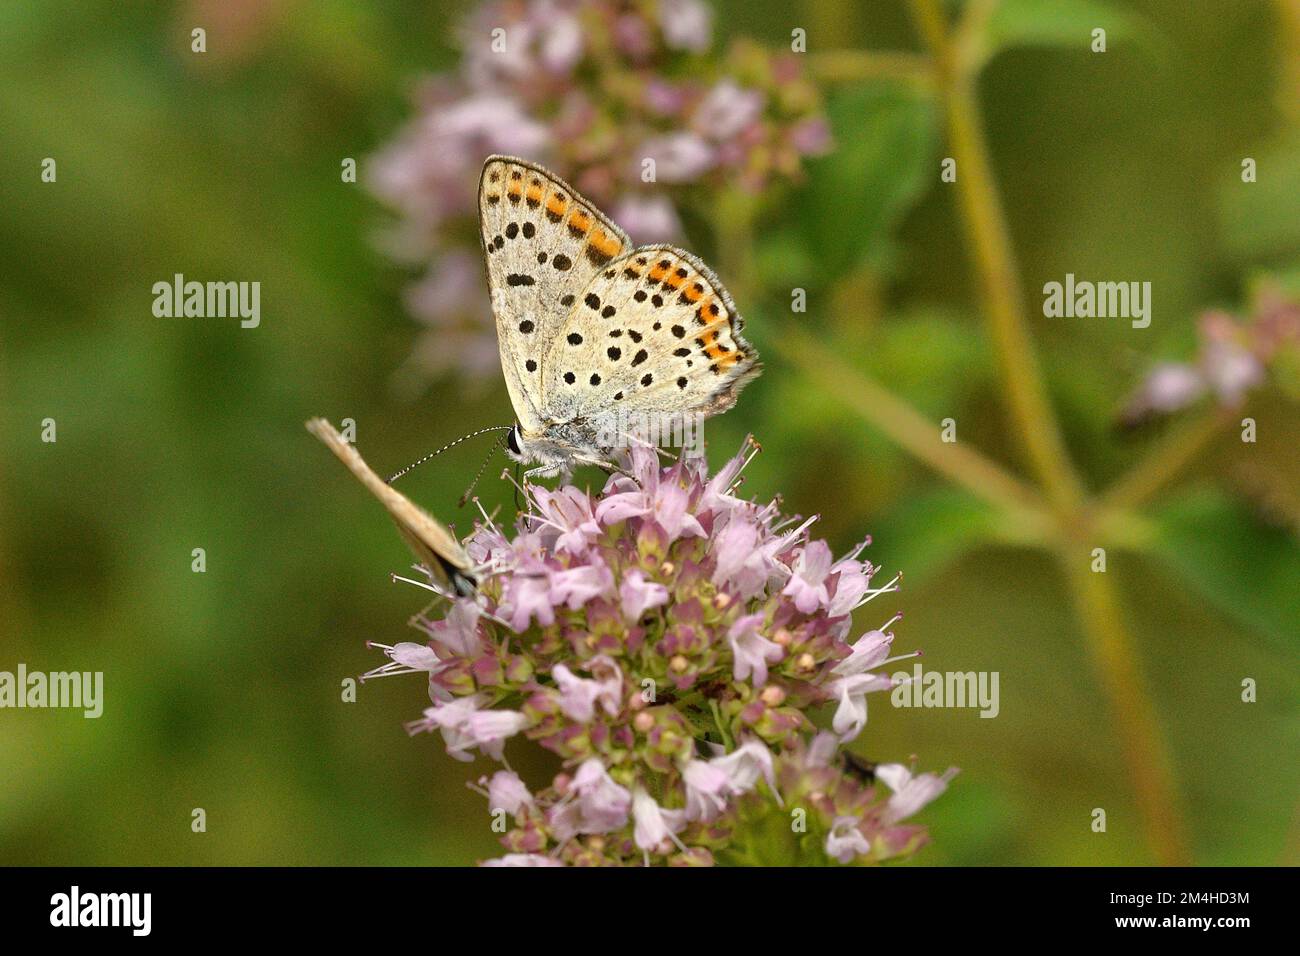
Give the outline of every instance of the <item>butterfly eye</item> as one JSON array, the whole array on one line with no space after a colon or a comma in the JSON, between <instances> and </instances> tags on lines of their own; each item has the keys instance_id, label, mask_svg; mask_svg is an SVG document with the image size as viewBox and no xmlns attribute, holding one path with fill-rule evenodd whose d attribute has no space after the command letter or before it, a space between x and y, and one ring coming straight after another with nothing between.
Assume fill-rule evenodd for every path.
<instances>
[{"instance_id":1,"label":"butterfly eye","mask_svg":"<svg viewBox=\"0 0 1300 956\"><path fill-rule=\"evenodd\" d=\"M518 438L519 436L519 425L514 425L508 433L507 442L508 450L515 455L519 455L522 453Z\"/></svg>"}]
</instances>

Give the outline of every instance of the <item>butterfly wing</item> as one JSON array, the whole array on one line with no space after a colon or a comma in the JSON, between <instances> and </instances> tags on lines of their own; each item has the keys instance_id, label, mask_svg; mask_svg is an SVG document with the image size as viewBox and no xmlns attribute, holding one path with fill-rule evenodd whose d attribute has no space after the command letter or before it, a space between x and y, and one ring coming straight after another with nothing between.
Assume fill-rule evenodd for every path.
<instances>
[{"instance_id":1,"label":"butterfly wing","mask_svg":"<svg viewBox=\"0 0 1300 956\"><path fill-rule=\"evenodd\" d=\"M469 594L475 587L471 560L460 543L446 527L380 478L366 463L358 451L325 419L315 418L306 423L308 430L322 441L385 506L402 536L416 557L443 586L462 594Z\"/></svg>"},{"instance_id":2,"label":"butterfly wing","mask_svg":"<svg viewBox=\"0 0 1300 956\"><path fill-rule=\"evenodd\" d=\"M606 266L588 283L562 325L546 358L542 397L545 406L558 420L615 418L633 411L708 416L732 407L741 388L761 371L755 349L740 335L743 323L728 293L710 269L689 253L664 244L637 248Z\"/></svg>"},{"instance_id":3,"label":"butterfly wing","mask_svg":"<svg viewBox=\"0 0 1300 956\"><path fill-rule=\"evenodd\" d=\"M541 432L546 416L541 384L545 380L547 347L579 298L579 293L614 259L631 246L626 234L570 187L539 165L511 157L491 156L484 162L479 191L480 225L492 305L496 321L502 367L513 406L526 434Z\"/></svg>"}]
</instances>

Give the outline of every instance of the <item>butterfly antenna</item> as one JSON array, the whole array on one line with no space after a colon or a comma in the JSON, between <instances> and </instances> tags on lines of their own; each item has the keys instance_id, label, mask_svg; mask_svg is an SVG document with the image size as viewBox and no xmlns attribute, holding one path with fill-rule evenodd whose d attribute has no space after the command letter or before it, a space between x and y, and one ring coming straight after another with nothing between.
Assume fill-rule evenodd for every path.
<instances>
[{"instance_id":1,"label":"butterfly antenna","mask_svg":"<svg viewBox=\"0 0 1300 956\"><path fill-rule=\"evenodd\" d=\"M492 431L508 431L514 426L490 426L463 436L449 443L400 470L386 480L386 484L391 484L410 471L447 450L467 440Z\"/></svg>"},{"instance_id":2,"label":"butterfly antenna","mask_svg":"<svg viewBox=\"0 0 1300 956\"><path fill-rule=\"evenodd\" d=\"M503 439L498 439L492 446L469 486L461 497L458 503L458 508L463 508L467 502L489 463L503 443Z\"/></svg>"}]
</instances>

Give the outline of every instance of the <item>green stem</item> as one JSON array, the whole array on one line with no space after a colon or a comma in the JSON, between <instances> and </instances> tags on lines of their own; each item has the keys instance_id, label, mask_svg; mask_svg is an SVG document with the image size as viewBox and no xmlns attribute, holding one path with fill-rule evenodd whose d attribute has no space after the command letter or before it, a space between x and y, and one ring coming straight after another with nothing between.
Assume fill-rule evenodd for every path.
<instances>
[{"instance_id":1,"label":"green stem","mask_svg":"<svg viewBox=\"0 0 1300 956\"><path fill-rule=\"evenodd\" d=\"M786 329L777 345L784 355L885 435L919 459L975 495L1019 518L1023 524L1037 528L1041 535L1049 522L1041 507L1041 498L1035 490L968 445L942 442L938 425L928 419L901 398L839 359L812 336L794 328Z\"/></svg>"},{"instance_id":2,"label":"green stem","mask_svg":"<svg viewBox=\"0 0 1300 956\"><path fill-rule=\"evenodd\" d=\"M1107 692L1152 852L1164 864L1184 863L1190 859L1170 764L1154 712L1140 675L1133 641L1123 623L1118 600L1106 575L1092 572L1084 560L1097 529L1089 501L1068 457L1045 390L1029 330L1013 250L988 156L975 87L979 58L968 54L979 45L965 38L960 49L952 42L939 0L909 0L916 23L935 61L947 118L950 147L958 165L958 199L1006 389L1012 418L1023 440L1032 467L1056 513L1057 552L1103 686Z\"/></svg>"},{"instance_id":3,"label":"green stem","mask_svg":"<svg viewBox=\"0 0 1300 956\"><path fill-rule=\"evenodd\" d=\"M1136 507L1144 503L1173 481L1190 462L1195 459L1236 415L1221 409L1216 409L1197 418L1178 424L1136 465L1127 473L1115 481L1101 496L1102 503L1108 507L1124 509Z\"/></svg>"},{"instance_id":4,"label":"green stem","mask_svg":"<svg viewBox=\"0 0 1300 956\"><path fill-rule=\"evenodd\" d=\"M711 698L709 702L713 717L722 739L722 741L728 752L734 750L734 743L721 713L719 705L716 699Z\"/></svg>"},{"instance_id":5,"label":"green stem","mask_svg":"<svg viewBox=\"0 0 1300 956\"><path fill-rule=\"evenodd\" d=\"M1086 559L1086 542L1078 542L1079 546L1063 549L1059 556L1097 669L1111 704L1138 805L1152 849L1162 866L1191 865L1192 859L1178 799L1171 761L1162 744L1157 717L1146 693L1131 638L1123 625L1116 592L1106 573L1093 572Z\"/></svg>"},{"instance_id":6,"label":"green stem","mask_svg":"<svg viewBox=\"0 0 1300 956\"><path fill-rule=\"evenodd\" d=\"M1069 460L1042 383L1041 372L1028 327L1013 250L993 178L972 78L961 70L937 0L912 0L913 12L937 65L952 152L957 166L957 189L959 202L995 347L998 355L1012 417L1025 444L1030 463L1053 505L1063 516L1079 509L1084 493Z\"/></svg>"},{"instance_id":7,"label":"green stem","mask_svg":"<svg viewBox=\"0 0 1300 956\"><path fill-rule=\"evenodd\" d=\"M1275 0L1279 53L1278 62L1282 65L1278 75L1276 91L1278 107L1291 124L1300 123L1300 0Z\"/></svg>"},{"instance_id":8,"label":"green stem","mask_svg":"<svg viewBox=\"0 0 1300 956\"><path fill-rule=\"evenodd\" d=\"M917 54L901 52L846 49L842 50L831 50L810 54L811 73L818 82L826 84L853 83L876 80L897 80L924 86L932 85L933 75L928 58Z\"/></svg>"}]
</instances>

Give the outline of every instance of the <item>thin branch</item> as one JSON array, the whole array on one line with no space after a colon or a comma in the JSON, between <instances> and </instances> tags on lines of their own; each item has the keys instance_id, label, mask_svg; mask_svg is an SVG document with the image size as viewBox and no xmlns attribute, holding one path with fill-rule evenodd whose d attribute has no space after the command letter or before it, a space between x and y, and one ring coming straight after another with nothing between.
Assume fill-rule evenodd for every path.
<instances>
[{"instance_id":1,"label":"thin branch","mask_svg":"<svg viewBox=\"0 0 1300 956\"><path fill-rule=\"evenodd\" d=\"M1129 509L1140 506L1174 481L1187 465L1197 457L1237 414L1223 409L1215 409L1176 426L1166 435L1134 466L1105 490L1100 499L1102 505L1112 508Z\"/></svg>"},{"instance_id":2,"label":"thin branch","mask_svg":"<svg viewBox=\"0 0 1300 956\"><path fill-rule=\"evenodd\" d=\"M1033 470L1056 510L1059 554L1088 643L1110 703L1152 851L1162 864L1188 863L1190 857L1170 763L1157 720L1140 675L1132 641L1124 625L1119 604L1104 573L1093 573L1085 561L1094 527L1083 487L1070 461L1046 393L1032 341L1011 242L990 165L975 88L975 72L980 64L962 58L975 44L968 37L963 51L955 51L939 0L909 0L915 20L936 62L948 124L950 149L957 162L958 197L1015 424L1026 447Z\"/></svg>"},{"instance_id":3,"label":"thin branch","mask_svg":"<svg viewBox=\"0 0 1300 956\"><path fill-rule=\"evenodd\" d=\"M1188 838L1184 829L1171 760L1165 749L1156 714L1144 686L1132 637L1123 624L1118 600L1106 573L1093 572L1087 562L1086 545L1062 548L1060 558L1085 635L1110 703L1140 811L1153 852L1162 866L1190 865L1192 861Z\"/></svg>"},{"instance_id":4,"label":"thin branch","mask_svg":"<svg viewBox=\"0 0 1300 956\"><path fill-rule=\"evenodd\" d=\"M828 391L891 439L913 455L973 494L1000 508L1023 515L1038 512L1035 524L1044 524L1041 499L1035 490L991 460L964 444L942 442L938 425L928 419L900 397L841 360L810 335L795 328L784 332L776 344L779 351Z\"/></svg>"},{"instance_id":5,"label":"thin branch","mask_svg":"<svg viewBox=\"0 0 1300 956\"><path fill-rule=\"evenodd\" d=\"M911 0L915 18L938 67L948 125L950 148L956 161L958 197L981 292L999 359L1011 413L1026 447L1031 466L1060 514L1075 511L1081 506L1084 492L1071 464L1046 394L1028 325L1012 246L991 170L972 79L959 70L938 0Z\"/></svg>"},{"instance_id":6,"label":"thin branch","mask_svg":"<svg viewBox=\"0 0 1300 956\"><path fill-rule=\"evenodd\" d=\"M928 87L933 81L933 68L927 56L905 52L846 49L824 51L810 55L810 66L813 77L823 84L853 83L874 80L897 80Z\"/></svg>"}]
</instances>

